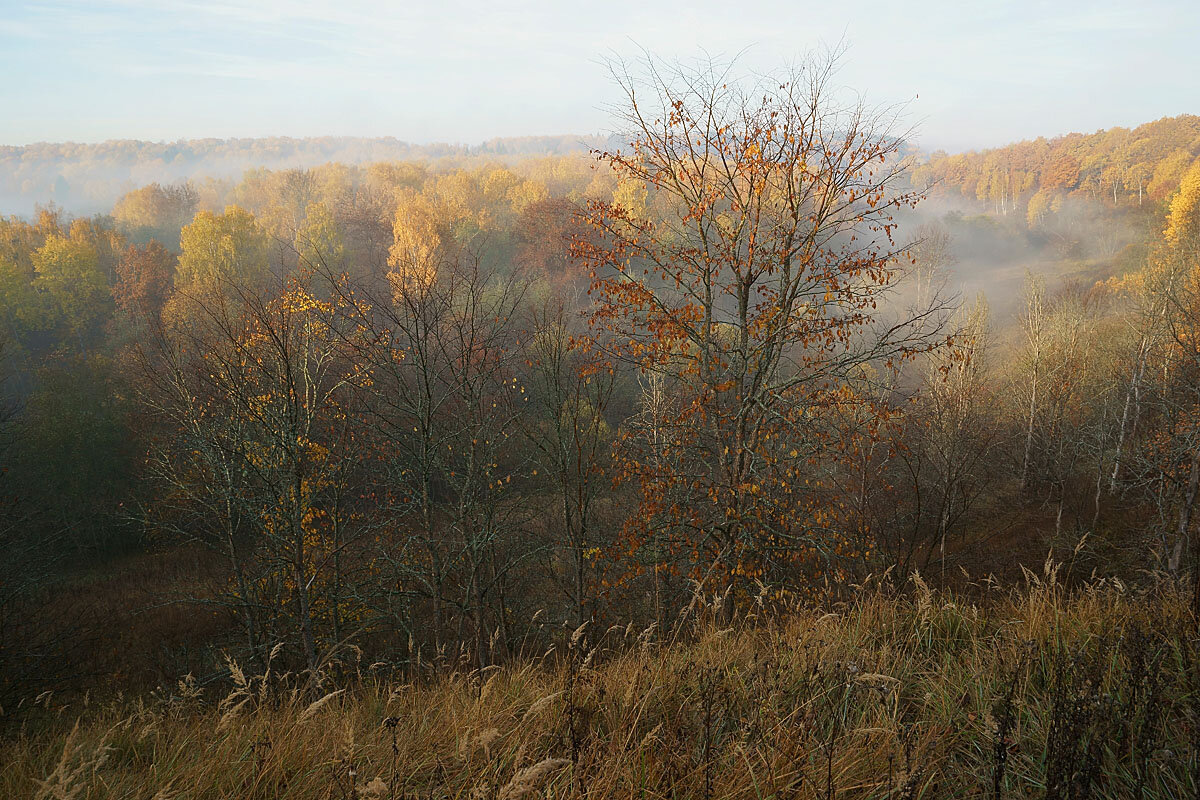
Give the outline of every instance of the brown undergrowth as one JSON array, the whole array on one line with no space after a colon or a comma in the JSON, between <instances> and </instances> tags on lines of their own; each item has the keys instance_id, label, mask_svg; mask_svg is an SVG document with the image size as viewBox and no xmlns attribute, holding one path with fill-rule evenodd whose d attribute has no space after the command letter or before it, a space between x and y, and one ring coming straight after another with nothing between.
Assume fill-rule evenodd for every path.
<instances>
[{"instance_id":1,"label":"brown undergrowth","mask_svg":"<svg viewBox=\"0 0 1200 800\"><path fill-rule=\"evenodd\" d=\"M185 679L175 690L132 701L58 707L45 698L46 712L0 746L0 796L18 798L414 798L624 797L675 798L1192 797L1197 792L1200 659L1190 589L1166 581L1136 589L1108 580L1069 591L1055 582L1053 568L1020 591L995 590L981 602L932 591L917 577L901 590L872 586L837 608L768 614L753 605L732 622L710 604L664 636L655 628L578 629L543 659L480 671L431 671L400 677L351 662L344 678L267 674L252 677L230 662L230 686L218 697Z\"/></svg>"}]
</instances>

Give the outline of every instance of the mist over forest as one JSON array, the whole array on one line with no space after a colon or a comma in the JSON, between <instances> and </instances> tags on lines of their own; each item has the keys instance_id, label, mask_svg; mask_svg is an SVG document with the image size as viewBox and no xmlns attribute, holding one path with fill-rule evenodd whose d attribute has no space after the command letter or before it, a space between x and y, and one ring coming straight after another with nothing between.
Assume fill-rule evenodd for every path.
<instances>
[{"instance_id":1,"label":"mist over forest","mask_svg":"<svg viewBox=\"0 0 1200 800\"><path fill-rule=\"evenodd\" d=\"M317 138L199 139L162 142L119 140L93 144L69 143L40 143L22 146L0 146L0 214L28 216L35 205L52 203L72 215L106 214L124 192L152 183L168 184L184 181L236 180L247 170L307 168L329 163L358 164L389 161L454 162L504 161L522 157L583 153L604 142L601 137L568 135L495 138L476 145L448 144L412 144L392 138L328 137Z\"/></svg>"},{"instance_id":2,"label":"mist over forest","mask_svg":"<svg viewBox=\"0 0 1200 800\"><path fill-rule=\"evenodd\" d=\"M959 153L923 152L902 137L895 109L839 100L830 52L767 75L718 60L634 62L617 71L611 136L533 135L457 146L350 137L121 141L0 146L0 754L4 797L731 797L1200 797L1200 551L1195 510L1200 486L1200 116L1185 115Z\"/></svg>"}]
</instances>

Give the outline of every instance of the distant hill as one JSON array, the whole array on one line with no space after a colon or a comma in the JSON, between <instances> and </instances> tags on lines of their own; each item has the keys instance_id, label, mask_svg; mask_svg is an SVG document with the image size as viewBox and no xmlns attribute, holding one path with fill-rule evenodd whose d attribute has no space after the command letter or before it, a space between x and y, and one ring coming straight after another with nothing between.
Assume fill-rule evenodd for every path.
<instances>
[{"instance_id":1,"label":"distant hill","mask_svg":"<svg viewBox=\"0 0 1200 800\"><path fill-rule=\"evenodd\" d=\"M76 216L106 212L127 191L154 182L165 184L186 179L239 178L247 169L311 167L330 162L357 164L385 161L427 161L465 166L468 162L487 160L511 161L529 157L582 153L597 147L618 147L621 143L600 136L567 135L496 138L474 145L441 143L418 145L390 137L374 138L356 137L196 139L162 142L116 140L100 143L41 143L23 146L0 146L0 214L31 214L35 205L53 202ZM924 157L903 146L902 152L913 159L912 182L931 197L1005 216L1020 214L1033 228L1077 199L1085 199L1117 209L1165 200L1176 188L1184 172L1200 157L1200 116L1183 115L1147 123L1132 129L1118 127L1087 134L1076 133L1021 142L994 149L954 154L938 151Z\"/></svg>"},{"instance_id":2,"label":"distant hill","mask_svg":"<svg viewBox=\"0 0 1200 800\"><path fill-rule=\"evenodd\" d=\"M1049 139L1041 138L983 151L952 154L936 152L910 172L914 185L929 192L930 197L977 204L979 210L1005 215L1022 213L1031 227L1037 225L1046 215L1057 213L1068 200L1085 199L1112 207L1144 205L1147 201L1163 201L1178 188L1182 175L1200 156L1200 116L1183 115L1147 123L1132 129L1118 127L1087 134L1074 133Z\"/></svg>"},{"instance_id":3,"label":"distant hill","mask_svg":"<svg viewBox=\"0 0 1200 800\"><path fill-rule=\"evenodd\" d=\"M53 202L74 214L106 212L125 191L153 182L165 183L198 177L233 178L254 167L280 168L309 167L330 162L354 164L380 161L506 159L585 152L606 142L602 137L573 135L495 138L476 145L450 144L417 145L390 137L366 138L357 137L201 139L160 142L117 140L91 144L67 143L41 143L23 146L0 146L0 214L29 214L35 205Z\"/></svg>"}]
</instances>

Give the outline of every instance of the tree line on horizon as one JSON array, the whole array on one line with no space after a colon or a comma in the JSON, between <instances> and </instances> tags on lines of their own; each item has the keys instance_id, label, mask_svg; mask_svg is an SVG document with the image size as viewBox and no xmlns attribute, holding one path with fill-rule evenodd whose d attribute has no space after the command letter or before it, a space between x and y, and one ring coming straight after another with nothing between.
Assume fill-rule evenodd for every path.
<instances>
[{"instance_id":1,"label":"tree line on horizon","mask_svg":"<svg viewBox=\"0 0 1200 800\"><path fill-rule=\"evenodd\" d=\"M937 150L910 172L913 185L928 192L931 197L966 201L1000 215L1014 214L1024 218L1030 227L1035 227L1072 202L1081 200L1113 208L1164 202L1176 192L1182 178L1200 155L1200 116L1186 114L1146 123L1133 129L1115 127L1090 134L1074 133L1056 137L1022 141L1004 147L953 154Z\"/></svg>"},{"instance_id":2,"label":"tree line on horizon","mask_svg":"<svg viewBox=\"0 0 1200 800\"><path fill-rule=\"evenodd\" d=\"M386 161L436 162L447 168L464 167L490 162L583 153L606 142L603 137L580 135L543 136L497 137L474 145L447 143L416 144L390 137L288 137L183 139L171 142L114 140L98 143L40 143L18 146L0 146L0 213L24 213L36 203L53 203L78 215L105 212L128 189L151 183L167 184L235 179L249 168L309 168L329 163L352 165Z\"/></svg>"}]
</instances>

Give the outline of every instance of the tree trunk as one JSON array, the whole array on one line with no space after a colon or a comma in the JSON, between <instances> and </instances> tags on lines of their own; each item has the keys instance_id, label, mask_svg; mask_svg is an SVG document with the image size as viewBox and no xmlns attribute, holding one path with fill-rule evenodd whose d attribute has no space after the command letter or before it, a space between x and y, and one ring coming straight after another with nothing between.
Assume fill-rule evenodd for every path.
<instances>
[{"instance_id":1,"label":"tree trunk","mask_svg":"<svg viewBox=\"0 0 1200 800\"><path fill-rule=\"evenodd\" d=\"M1037 377L1035 372L1033 384L1031 388L1031 394L1029 406L1027 430L1020 480L1022 489L1027 488L1029 463L1031 455L1033 433L1037 395Z\"/></svg>"},{"instance_id":2,"label":"tree trunk","mask_svg":"<svg viewBox=\"0 0 1200 800\"><path fill-rule=\"evenodd\" d=\"M1176 533L1176 540L1169 559L1168 568L1173 573L1177 573L1180 568L1183 557L1189 549L1188 542L1188 534L1191 512L1200 482L1200 449L1193 451L1188 486L1180 512Z\"/></svg>"},{"instance_id":3,"label":"tree trunk","mask_svg":"<svg viewBox=\"0 0 1200 800\"><path fill-rule=\"evenodd\" d=\"M1144 367L1147 342L1144 336L1139 346L1138 356L1133 372L1123 408L1114 458L1113 470L1110 480L1110 492L1116 491L1125 439L1128 427L1130 411L1138 392L1138 388Z\"/></svg>"},{"instance_id":4,"label":"tree trunk","mask_svg":"<svg viewBox=\"0 0 1200 800\"><path fill-rule=\"evenodd\" d=\"M311 605L302 557L303 550L299 550L300 556L293 564L294 578L297 585L297 599L302 642L306 663L309 670L315 671L318 665L315 638L313 630L311 612Z\"/></svg>"}]
</instances>

